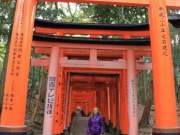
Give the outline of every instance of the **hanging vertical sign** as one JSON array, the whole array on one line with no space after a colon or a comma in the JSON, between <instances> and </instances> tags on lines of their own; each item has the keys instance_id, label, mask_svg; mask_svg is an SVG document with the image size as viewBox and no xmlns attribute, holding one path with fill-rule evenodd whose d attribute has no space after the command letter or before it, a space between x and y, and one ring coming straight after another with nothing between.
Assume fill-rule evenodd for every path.
<instances>
[{"instance_id":1,"label":"hanging vertical sign","mask_svg":"<svg viewBox=\"0 0 180 135\"><path fill-rule=\"evenodd\" d=\"M53 106L55 101L55 97L56 83L56 77L52 76L49 76L48 79L48 86L47 97L48 95L47 99L48 97L47 102L48 100L46 107L46 113L50 115L52 115L53 111Z\"/></svg>"}]
</instances>

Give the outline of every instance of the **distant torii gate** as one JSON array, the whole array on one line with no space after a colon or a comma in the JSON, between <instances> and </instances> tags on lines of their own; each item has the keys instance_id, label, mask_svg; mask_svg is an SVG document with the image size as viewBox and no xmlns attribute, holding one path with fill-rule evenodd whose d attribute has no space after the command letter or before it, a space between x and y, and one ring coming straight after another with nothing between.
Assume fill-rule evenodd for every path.
<instances>
[{"instance_id":1,"label":"distant torii gate","mask_svg":"<svg viewBox=\"0 0 180 135\"><path fill-rule=\"evenodd\" d=\"M140 65L139 64L135 65L136 57L146 56L150 56L150 51L149 47L150 43L148 38L144 38L143 40L138 39L136 40L132 38L139 37L148 37L149 33L148 24L121 25L101 24L83 24L55 22L41 20L37 19L35 22L35 30L33 45L35 49L35 53L44 54L54 56L50 50L56 46L61 50L60 54L61 56L59 65L64 68L79 68L81 73L82 68L89 69L87 72L97 71L104 69L105 73L107 73L107 70L126 70L129 75L128 78L135 77L135 67L138 69L150 69L150 64ZM129 100L127 100L126 90L128 89L125 87L131 85L124 79L127 75L123 72L120 73L120 80L122 87L119 92L121 93L120 104L119 108L121 108L120 110L119 117L120 127L118 127L121 131L122 134L128 134L127 107L127 101L129 105L129 112L133 113L133 106L137 106L137 101L133 101L135 98L137 93L136 90L129 87L129 91L134 91L134 96L129 96ZM61 132L64 128L62 120L58 120L58 115L62 115L63 109L55 109L55 116L53 116L56 121L53 125L52 122L53 118L49 115L44 116L45 123L44 124L44 135L49 131L51 132L52 127L50 126L55 125L54 134ZM47 66L51 58L44 58L42 59L32 59L32 66ZM134 124L135 131L133 128L129 129L137 133L138 129L137 116L137 111L133 118L130 114L129 121L132 122L128 125ZM97 40L97 36L110 35L119 37L123 37L124 40L116 40L106 39ZM84 60L73 60L67 58L68 49L71 57L81 56L85 56L90 59ZM68 35L87 35L91 38L74 38L62 37L67 34ZM98 59L103 56L110 57L116 57L116 61L111 60L107 60L109 61ZM63 115L67 115L65 122L67 119L67 125L69 125L70 112ZM117 126L114 119L115 114L111 113L113 124ZM129 52L130 49L133 55L129 57L126 52ZM57 91L62 91L59 93L64 93L62 88L61 90L57 89ZM130 74L128 69L132 69L132 72ZM62 95L56 95L58 99ZM127 61L132 60L127 65ZM127 86L121 83L127 83ZM50 70L51 65L49 65ZM118 74L120 72L115 72ZM101 49L101 53L99 52ZM48 118L51 117L51 119Z\"/></svg>"},{"instance_id":2,"label":"distant torii gate","mask_svg":"<svg viewBox=\"0 0 180 135\"><path fill-rule=\"evenodd\" d=\"M53 22L41 20L36 20L35 25L35 31L33 45L35 49L35 53L44 54L54 56L53 50L59 48L61 57L59 65L64 68L79 68L81 73L82 68L89 69L88 71L97 71L104 69L105 74L109 70L127 70L127 72L116 72L116 74L120 74L120 80L122 86L120 90L120 104L119 108L121 113L119 113L120 129L122 134L128 134L128 132L127 109L127 107L130 113L135 113L133 117L129 114L129 121L132 122L128 124L133 125L131 129L135 132L138 132L137 107L137 100L135 100L137 93L135 89L135 80L133 84L127 83L131 81L126 81L127 75L129 80L131 79L136 80L135 78L136 68L140 70L145 69L147 70L152 68L149 64L141 65L135 63L136 57L146 56L150 56L150 49L149 47L150 43L148 38L140 39L133 39L133 37L140 36L145 36L145 37L149 35L147 24L143 25L121 25L99 24L86 24L64 23ZM55 116L46 115L46 110L45 113L44 120L46 121L44 124L44 130L43 135L49 134L53 133L51 125L55 126L54 134L62 132L63 128L63 123L59 124L58 122L63 120L60 120L52 124L53 118L57 120L58 115L57 114L62 115L63 109L55 109ZM32 59L32 66L47 66L49 62L49 76L50 74L52 65L50 61L54 61L52 56L49 60L48 58L38 59ZM104 39L99 40L95 37L98 35L112 35L121 36L125 39L122 40ZM61 37L65 34L76 34L89 35L91 38L83 38ZM69 48L70 52L69 55L73 56L77 59L76 55L89 57L88 60L74 60L68 59L67 54ZM116 61L110 60L99 60L97 59L103 56L116 57ZM68 117L67 123L69 124L70 117L68 112ZM129 93L129 101L127 98L127 93ZM62 95L56 95L58 99ZM141 33L141 35L136 35L136 33ZM127 56L127 52L132 55ZM128 85L129 92L127 92L127 87ZM112 123L115 124L114 118ZM60 35L62 36L52 36L55 35ZM99 55L99 50L102 52ZM128 108L127 102L128 101L129 107ZM130 86L130 85L132 85L132 90ZM50 34L52 35L47 35L47 33ZM48 95L46 98L48 99ZM55 68L55 61L54 63ZM59 89L56 90L59 91ZM114 116L114 114L111 115Z\"/></svg>"},{"instance_id":3,"label":"distant torii gate","mask_svg":"<svg viewBox=\"0 0 180 135\"><path fill-rule=\"evenodd\" d=\"M71 0L67 2L82 2L87 3L110 4L124 5L127 6L144 6L149 8L150 26L151 45L152 51L153 78L154 82L155 111L156 114L155 119L156 123L153 132L154 135L161 135L165 134L170 135L176 135L180 134L180 132L177 121L176 106L176 101L175 94L173 68L172 60L172 56L169 33L167 14L167 8L176 9L180 9L180 4L179 0L161 0L157 1L153 0L91 0ZM16 9L10 47L7 69L4 93L3 106L2 112L1 119L0 135L26 135L25 116L26 100L27 94L28 78L30 58L31 51L32 37L34 19L36 8L36 3L39 2L49 1L50 2L59 2L62 0L17 0ZM132 135L135 134L130 130L129 134ZM132 56L131 52L127 55Z\"/></svg>"},{"instance_id":4,"label":"distant torii gate","mask_svg":"<svg viewBox=\"0 0 180 135\"><path fill-rule=\"evenodd\" d=\"M84 72L91 72L95 73L96 72L98 73L103 70L105 74L109 73L120 74L120 83L121 89L118 91L122 94L120 94L120 103L119 108L121 108L120 110L119 117L120 125L121 133L123 134L127 134L128 132L128 125L126 120L127 112L126 107L127 109L127 94L126 96L127 91L126 90L130 83L129 83L124 79L122 78L127 78L127 73L126 75L127 72L129 76L128 78L132 77L134 81L135 77L136 70L150 70L151 68L151 64L136 63L135 60L136 57L145 56L149 56L148 51L149 51L149 47L134 47L136 46L128 47L123 46L125 47L120 46L113 49L112 45L107 48L105 46L103 51L104 55L110 48L113 50L109 50L113 53L119 52L120 55L124 55L123 58L115 61L109 61L97 60L97 49L93 48L94 49L90 49L90 59L88 60L74 60L69 59L65 56L64 55L71 46L69 46L67 42L66 46L69 48L63 48L63 43L58 43L56 44L50 43L33 41L33 47L37 47L37 49L35 49L35 53L42 54L47 54L53 56L52 51L50 51L52 48L59 47L61 56L59 59L59 64L61 68L60 72L65 69L72 69L77 68L79 69L78 73ZM51 67L50 62L53 58L42 58L38 59L34 58L31 61L32 66L34 66L39 67L37 66ZM61 126L58 122L62 120L58 120L53 124L51 124L58 128L54 129L54 133L58 133L58 132L63 130L64 129L62 123ZM78 49L79 45L80 44L73 44L74 51L71 48L71 52L79 52L78 50L81 50L86 51L84 48ZM56 114L63 115L62 113L63 109L54 109L58 112L53 114ZM46 122L44 126L44 129L49 129L48 131L50 131L49 126L50 122ZM83 46L87 48L91 46L90 44L83 44L82 46L83 48ZM128 52L133 54L131 57L124 52ZM44 45L45 49L39 49L38 47L43 47ZM133 109L133 107L129 107L129 111ZM133 98L131 97L130 103L132 103ZM112 70L115 72L108 72L108 70ZM60 117L57 116L59 115L53 117L55 118L55 119ZM68 117L68 126L69 124L69 115ZM98 46L99 45L93 46L98 48ZM136 105L135 101L133 105L133 106ZM69 71L73 72L73 69ZM62 95L56 95L58 97ZM138 121L134 120L134 123ZM47 119L46 115L44 118ZM59 90L62 91L66 91L64 90ZM52 46L51 49L49 47ZM126 73L123 71L127 71ZM111 114L112 116L115 114ZM47 48L49 45L48 50ZM136 91L133 92L137 93ZM138 96L133 95L136 97ZM128 59L129 63L127 61ZM62 76L59 77L62 78ZM137 116L134 117L137 118ZM85 70L82 69L87 69ZM131 121L132 123L132 118Z\"/></svg>"}]
</instances>

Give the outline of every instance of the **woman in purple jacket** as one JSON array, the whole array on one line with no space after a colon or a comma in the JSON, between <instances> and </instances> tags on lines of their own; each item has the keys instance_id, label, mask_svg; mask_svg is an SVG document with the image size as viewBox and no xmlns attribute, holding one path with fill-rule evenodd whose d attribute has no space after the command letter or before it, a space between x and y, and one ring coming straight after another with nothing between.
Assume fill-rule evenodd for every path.
<instances>
[{"instance_id":1,"label":"woman in purple jacket","mask_svg":"<svg viewBox=\"0 0 180 135\"><path fill-rule=\"evenodd\" d=\"M88 132L87 130L88 135L103 135L105 131L104 126L104 119L102 115L100 113L98 108L97 107L93 109L93 112L88 122Z\"/></svg>"}]
</instances>

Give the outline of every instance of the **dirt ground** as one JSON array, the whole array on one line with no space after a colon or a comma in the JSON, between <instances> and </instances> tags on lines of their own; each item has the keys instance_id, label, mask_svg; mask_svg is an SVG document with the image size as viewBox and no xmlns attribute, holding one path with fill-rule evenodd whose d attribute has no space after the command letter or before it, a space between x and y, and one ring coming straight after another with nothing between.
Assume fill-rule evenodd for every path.
<instances>
[{"instance_id":1,"label":"dirt ground","mask_svg":"<svg viewBox=\"0 0 180 135\"><path fill-rule=\"evenodd\" d=\"M33 123L27 123L27 126L28 124L31 128L31 133L30 131L29 135L42 135L42 122L39 122L44 120L42 120L43 118L43 111L42 113L41 119L39 119L37 123L37 120L36 123L32 124ZM139 135L151 135L152 131L152 128L154 124L154 106L152 106L150 116L151 114L150 119L150 125L149 125L145 128L140 129L139 131ZM139 119L140 121L143 112L144 106L140 105L138 106L139 114ZM177 109L179 121L180 124L180 104L177 105Z\"/></svg>"},{"instance_id":2,"label":"dirt ground","mask_svg":"<svg viewBox=\"0 0 180 135\"><path fill-rule=\"evenodd\" d=\"M153 116L154 114L154 106L152 106L150 116L151 114L150 119L150 125L149 125L145 128L141 128L139 131L140 135L151 135L152 131L152 126L154 122ZM144 107L143 105L139 105L138 107L139 113L138 112L139 116L139 122L140 120L141 119Z\"/></svg>"},{"instance_id":3,"label":"dirt ground","mask_svg":"<svg viewBox=\"0 0 180 135\"><path fill-rule=\"evenodd\" d=\"M150 116L151 114L150 121L150 125L149 125L145 128L140 129L139 132L140 135L151 135L152 131L152 127L154 127L151 125L154 125L154 107L153 105L151 109L151 113ZM140 111L139 112L139 120L141 118L143 111L144 106L140 105L138 106ZM180 125L180 104L177 104L177 107L178 119Z\"/></svg>"}]
</instances>

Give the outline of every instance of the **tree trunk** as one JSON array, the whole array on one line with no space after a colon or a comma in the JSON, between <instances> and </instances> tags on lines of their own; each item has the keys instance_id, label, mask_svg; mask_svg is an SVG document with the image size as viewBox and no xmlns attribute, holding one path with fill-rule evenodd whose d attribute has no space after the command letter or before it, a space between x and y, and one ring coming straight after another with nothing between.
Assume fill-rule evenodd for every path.
<instances>
[{"instance_id":1,"label":"tree trunk","mask_svg":"<svg viewBox=\"0 0 180 135\"><path fill-rule=\"evenodd\" d=\"M141 127L144 127L148 125L149 124L150 114L152 103L152 81L149 81L146 89L147 93L147 100L146 100L144 109L142 117L139 123L140 128Z\"/></svg>"},{"instance_id":2,"label":"tree trunk","mask_svg":"<svg viewBox=\"0 0 180 135\"><path fill-rule=\"evenodd\" d=\"M35 105L32 116L31 120L33 123L35 119L39 109L40 103L41 103L40 98L41 98L44 87L43 87L45 84L46 83L45 80L46 79L43 72L44 72L42 68L40 71L41 71L40 78L39 86L37 87L39 87L38 90L37 97Z\"/></svg>"}]
</instances>

